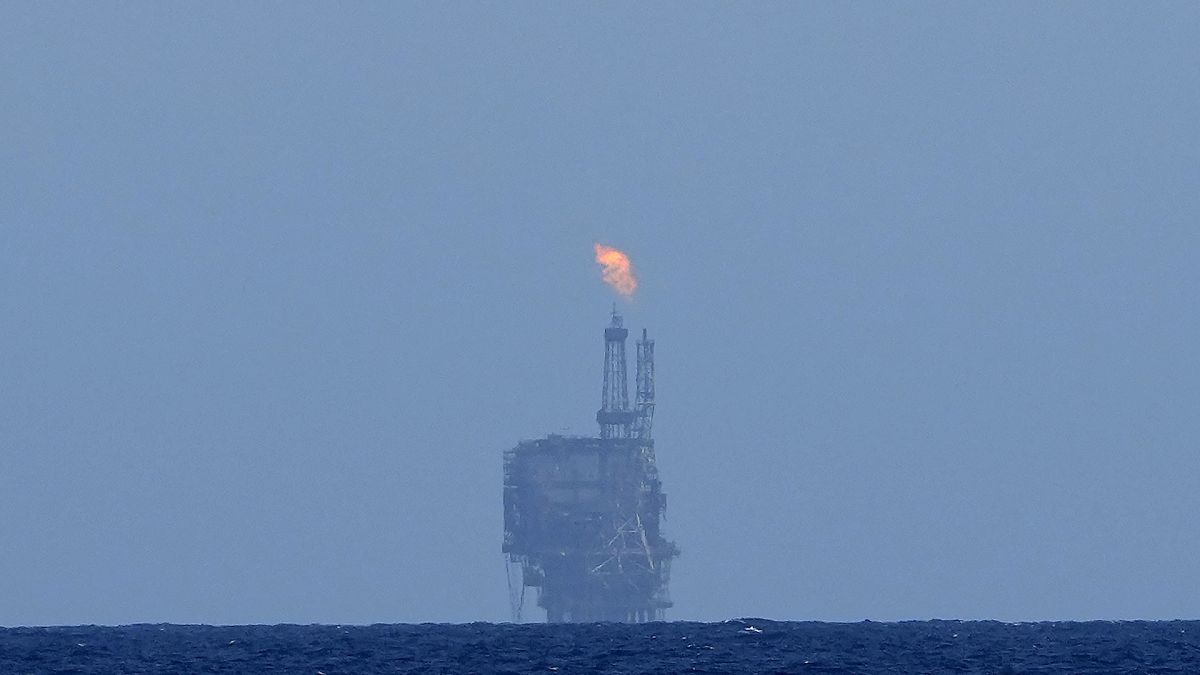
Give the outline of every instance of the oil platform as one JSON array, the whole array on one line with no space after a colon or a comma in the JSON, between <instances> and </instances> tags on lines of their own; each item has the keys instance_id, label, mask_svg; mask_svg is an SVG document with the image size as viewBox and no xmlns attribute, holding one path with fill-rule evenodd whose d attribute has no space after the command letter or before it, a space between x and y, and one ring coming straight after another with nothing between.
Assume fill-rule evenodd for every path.
<instances>
[{"instance_id":1,"label":"oil platform","mask_svg":"<svg viewBox=\"0 0 1200 675\"><path fill-rule=\"evenodd\" d=\"M554 435L522 442L504 454L504 545L514 620L520 621L526 588L536 588L538 606L546 611L547 622L642 622L663 619L665 609L672 605L667 593L671 560L679 554L678 546L664 538L660 525L667 504L657 472L651 433L654 415L654 343L643 330L637 345L636 398L631 409L628 393L625 346L628 332L614 306L609 327L605 328L602 402L597 415L599 438Z\"/></svg>"}]
</instances>

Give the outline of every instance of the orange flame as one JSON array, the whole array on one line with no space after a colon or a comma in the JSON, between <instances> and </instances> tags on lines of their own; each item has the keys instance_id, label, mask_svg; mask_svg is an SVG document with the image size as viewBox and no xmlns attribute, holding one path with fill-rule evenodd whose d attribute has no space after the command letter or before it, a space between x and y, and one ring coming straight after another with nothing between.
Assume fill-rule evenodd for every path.
<instances>
[{"instance_id":1,"label":"orange flame","mask_svg":"<svg viewBox=\"0 0 1200 675\"><path fill-rule=\"evenodd\" d=\"M618 293L627 298L632 297L637 287L637 282L630 259L627 254L615 248L598 243L594 244L596 262L603 267L602 277L604 281L614 288Z\"/></svg>"}]
</instances>

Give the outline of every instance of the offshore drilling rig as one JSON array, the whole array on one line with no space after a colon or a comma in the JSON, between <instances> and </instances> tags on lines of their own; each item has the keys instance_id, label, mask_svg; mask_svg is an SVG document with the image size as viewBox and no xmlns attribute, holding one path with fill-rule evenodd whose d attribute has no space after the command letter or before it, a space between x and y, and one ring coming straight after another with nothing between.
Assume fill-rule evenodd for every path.
<instances>
[{"instance_id":1,"label":"offshore drilling rig","mask_svg":"<svg viewBox=\"0 0 1200 675\"><path fill-rule=\"evenodd\" d=\"M628 332L614 306L610 324L604 331L603 401L596 417L600 429L599 438L554 435L522 442L504 454L504 550L514 619L520 621L526 587L537 589L537 605L546 611L547 622L642 622L663 619L664 610L672 605L667 592L671 560L679 554L678 546L664 538L659 525L667 504L656 469L652 431L654 412L654 343L644 329L637 346L636 399L631 409L628 395L625 344Z\"/></svg>"}]
</instances>

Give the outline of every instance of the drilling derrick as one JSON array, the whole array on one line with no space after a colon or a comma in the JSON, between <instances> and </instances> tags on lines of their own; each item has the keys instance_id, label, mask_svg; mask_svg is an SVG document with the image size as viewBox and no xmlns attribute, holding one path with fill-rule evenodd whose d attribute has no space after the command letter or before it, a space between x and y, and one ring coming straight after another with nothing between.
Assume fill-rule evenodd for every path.
<instances>
[{"instance_id":1,"label":"drilling derrick","mask_svg":"<svg viewBox=\"0 0 1200 675\"><path fill-rule=\"evenodd\" d=\"M636 403L634 429L636 437L641 440L650 442L654 413L654 341L648 339L646 329L642 329L642 339L637 342Z\"/></svg>"},{"instance_id":2,"label":"drilling derrick","mask_svg":"<svg viewBox=\"0 0 1200 675\"><path fill-rule=\"evenodd\" d=\"M598 438L553 435L521 443L504 454L504 541L514 618L519 621L526 587L536 589L538 606L545 609L548 622L641 621L661 620L665 609L671 606L667 591L671 560L679 554L677 546L665 538L659 525L667 506L656 467L651 431L654 411L654 344L644 329L637 345L636 406L630 409L627 384L625 342L628 332L615 308L604 334L605 352L601 408L595 416L601 432Z\"/></svg>"}]
</instances>

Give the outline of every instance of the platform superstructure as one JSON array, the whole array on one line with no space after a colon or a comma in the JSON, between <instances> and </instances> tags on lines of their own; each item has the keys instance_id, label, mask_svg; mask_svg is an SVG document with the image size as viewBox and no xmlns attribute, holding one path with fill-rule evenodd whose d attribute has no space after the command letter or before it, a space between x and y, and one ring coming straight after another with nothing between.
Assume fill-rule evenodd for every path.
<instances>
[{"instance_id":1,"label":"platform superstructure","mask_svg":"<svg viewBox=\"0 0 1200 675\"><path fill-rule=\"evenodd\" d=\"M602 621L639 622L663 619L664 610L672 605L667 592L671 561L680 553L676 545L665 538L660 525L667 503L656 468L652 430L654 414L654 343L643 329L637 348L634 406L629 403L625 347L628 332L614 307L609 326L604 329L604 362L601 406L596 415L600 437L549 436L521 443L504 454L504 551L510 570L510 589L515 619L520 617L526 589L533 588L549 622L579 622Z\"/></svg>"}]
</instances>

